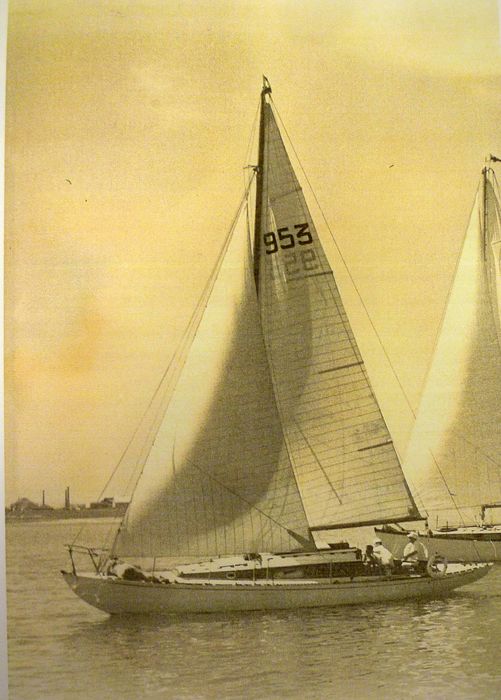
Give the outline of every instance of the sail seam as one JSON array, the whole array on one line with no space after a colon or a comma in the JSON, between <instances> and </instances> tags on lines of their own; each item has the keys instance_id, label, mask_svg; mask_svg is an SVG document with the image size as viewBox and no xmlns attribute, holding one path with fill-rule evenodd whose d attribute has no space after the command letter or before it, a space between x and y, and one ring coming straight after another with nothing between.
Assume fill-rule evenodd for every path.
<instances>
[{"instance_id":1,"label":"sail seam","mask_svg":"<svg viewBox=\"0 0 501 700\"><path fill-rule=\"evenodd\" d=\"M364 361L359 361L357 362L351 363L319 371L318 374L324 374L332 372L335 372L340 370L349 368L362 365Z\"/></svg>"},{"instance_id":2,"label":"sail seam","mask_svg":"<svg viewBox=\"0 0 501 700\"><path fill-rule=\"evenodd\" d=\"M375 445L368 446L366 447L360 448L356 451L361 452L371 450L384 446L392 445L394 441L390 440L387 440L389 441L382 442Z\"/></svg>"}]
</instances>

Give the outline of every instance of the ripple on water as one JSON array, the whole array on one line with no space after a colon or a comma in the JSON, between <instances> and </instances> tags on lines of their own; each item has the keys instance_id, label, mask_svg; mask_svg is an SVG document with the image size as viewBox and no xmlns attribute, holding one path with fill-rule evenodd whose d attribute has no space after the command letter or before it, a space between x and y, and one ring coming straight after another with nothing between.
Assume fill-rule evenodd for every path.
<instances>
[{"instance_id":1,"label":"ripple on water","mask_svg":"<svg viewBox=\"0 0 501 700\"><path fill-rule=\"evenodd\" d=\"M161 618L110 618L79 601L62 581L58 570L68 565L63 545L75 534L75 524L25 524L7 527L10 685L11 700L103 700L112 699L207 700L216 699L276 700L368 698L432 700L493 700L501 695L499 652L501 637L501 567L497 567L486 579L444 600L411 602L346 608ZM90 541L98 542L105 529L102 523L89 524Z\"/></svg>"}]
</instances>

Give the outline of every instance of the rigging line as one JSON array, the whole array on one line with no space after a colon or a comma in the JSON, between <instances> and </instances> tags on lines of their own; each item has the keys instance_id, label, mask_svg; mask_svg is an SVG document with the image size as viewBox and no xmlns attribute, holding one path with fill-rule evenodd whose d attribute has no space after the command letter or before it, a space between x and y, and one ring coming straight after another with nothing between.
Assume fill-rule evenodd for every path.
<instances>
[{"instance_id":1,"label":"rigging line","mask_svg":"<svg viewBox=\"0 0 501 700\"><path fill-rule=\"evenodd\" d=\"M247 201L247 198L256 173L253 173L245 190L231 224L230 230L219 255L210 280L210 287L205 297L200 300L199 308L200 314L197 321L190 347L194 340L198 332L202 318L211 296L225 256L232 238L241 213ZM184 367L188 353L186 353L182 367Z\"/></svg>"},{"instance_id":2,"label":"rigging line","mask_svg":"<svg viewBox=\"0 0 501 700\"><path fill-rule=\"evenodd\" d=\"M297 153L283 121L271 95L269 100L271 101L286 135L303 174L333 241L343 263L345 269L352 283L358 297L364 309L365 313L382 349L409 409L415 420L416 414L412 406L405 390L394 367L378 332L375 327L367 308L350 271L341 250L331 229L329 223L314 191L310 181ZM460 253L457 259L452 281L449 290L444 307L441 320L436 334L433 349L423 383L424 387L431 368L433 355L438 342L440 331L442 327L453 285L457 272L462 250L465 244L468 227L464 235ZM451 493L440 469L437 463L437 467L446 487L447 491ZM475 202L471 210L473 212ZM432 455L432 456L436 464L435 457Z\"/></svg>"},{"instance_id":3,"label":"rigging line","mask_svg":"<svg viewBox=\"0 0 501 700\"><path fill-rule=\"evenodd\" d=\"M244 160L245 164L243 168L243 180L244 188L248 188L251 182L253 177L256 173L256 168L257 166L249 164L252 154L253 144L255 139L256 125L258 120L259 112L259 104L257 110L252 127L248 145ZM249 175L249 171L251 171Z\"/></svg>"},{"instance_id":4,"label":"rigging line","mask_svg":"<svg viewBox=\"0 0 501 700\"><path fill-rule=\"evenodd\" d=\"M450 432L456 433L459 438L472 447L489 461L496 467L501 468L501 462L497 462L495 459L485 452L471 440L469 440L457 430L454 429Z\"/></svg>"},{"instance_id":5,"label":"rigging line","mask_svg":"<svg viewBox=\"0 0 501 700\"><path fill-rule=\"evenodd\" d=\"M368 320L378 340L380 346L388 362L392 372L399 386L408 407L413 417L416 417L410 401L396 372L380 336L374 324L359 290L346 262L345 258L333 233L326 216L314 191L310 181L296 151L278 110L271 96L270 97L274 108L300 167L302 173L308 185L313 197L340 257L344 267L349 277Z\"/></svg>"},{"instance_id":6,"label":"rigging line","mask_svg":"<svg viewBox=\"0 0 501 700\"><path fill-rule=\"evenodd\" d=\"M247 244L248 251L247 252L248 256L245 262L245 269L248 274L249 270L252 274L252 236L250 216L249 206L249 202L247 200L245 207L245 212L246 216L245 218L246 222Z\"/></svg>"},{"instance_id":7,"label":"rigging line","mask_svg":"<svg viewBox=\"0 0 501 700\"><path fill-rule=\"evenodd\" d=\"M496 194L499 200L500 193L499 188L499 184L496 175L495 171L491 168L488 169L491 174L493 182L490 184L492 184Z\"/></svg>"},{"instance_id":8,"label":"rigging line","mask_svg":"<svg viewBox=\"0 0 501 700\"><path fill-rule=\"evenodd\" d=\"M316 462L329 486L337 499L340 505L343 505L342 499L340 497L337 491L331 481L325 469L318 458L310 442L302 430L299 424L294 419L294 424L306 443Z\"/></svg>"},{"instance_id":9,"label":"rigging line","mask_svg":"<svg viewBox=\"0 0 501 700\"><path fill-rule=\"evenodd\" d=\"M501 209L499 203L500 197L501 197L500 193L499 186L496 176L494 172L492 172L493 179L490 183L494 193L495 203L496 218L497 228L501 227Z\"/></svg>"},{"instance_id":10,"label":"rigging line","mask_svg":"<svg viewBox=\"0 0 501 700\"><path fill-rule=\"evenodd\" d=\"M461 510L459 506L456 502L455 497L448 485L444 475L432 450L430 448L429 452L441 478L444 484L446 490L451 499L452 503L458 514L461 522L464 527L465 523Z\"/></svg>"},{"instance_id":11,"label":"rigging line","mask_svg":"<svg viewBox=\"0 0 501 700\"><path fill-rule=\"evenodd\" d=\"M164 404L169 394L170 386L169 387L170 381L165 389L164 395L161 399L158 407L146 435L142 446L139 451L135 466L127 483L126 489L125 493L129 493L129 490L133 492L133 485L137 478L137 470L141 468L147 458L148 450L148 444L151 437L158 430L164 411Z\"/></svg>"},{"instance_id":12,"label":"rigging line","mask_svg":"<svg viewBox=\"0 0 501 700\"><path fill-rule=\"evenodd\" d=\"M446 512L451 510L451 508L447 506L441 506L439 507L434 507L433 509L433 513ZM485 504L481 503L474 503L463 506L463 509L473 509L480 508ZM468 524L463 526L468 527Z\"/></svg>"},{"instance_id":13,"label":"rigging line","mask_svg":"<svg viewBox=\"0 0 501 700\"><path fill-rule=\"evenodd\" d=\"M488 174L490 174L490 178L487 179L493 191L494 195L494 201L495 217L498 230L501 225L501 210L499 204L500 197L501 197L500 193L499 184L495 172L492 168L488 168Z\"/></svg>"},{"instance_id":14,"label":"rigging line","mask_svg":"<svg viewBox=\"0 0 501 700\"><path fill-rule=\"evenodd\" d=\"M463 250L465 246L470 220L474 210L480 186L480 183L477 188L473 204L470 210L470 214L468 220L468 224L465 229L459 252L457 256L452 278L442 311L441 317L437 328L431 353L426 372L422 382L422 386L421 397L429 376L433 362L433 358L436 350L446 316L447 309L458 270Z\"/></svg>"},{"instance_id":15,"label":"rigging line","mask_svg":"<svg viewBox=\"0 0 501 700\"><path fill-rule=\"evenodd\" d=\"M181 350L183 346L187 341L191 327L194 323L200 302L200 299L195 308L183 333L178 347L173 354L156 387L150 400L130 438L120 456L111 474L100 493L98 500L102 498L116 475L118 470L140 430L146 417L159 393L174 362L181 354ZM143 467L148 454L147 447L156 421L153 421L153 425L148 431L141 452L146 453L143 457L139 456L136 465L127 484L127 489L129 489L131 484L135 479L135 473L139 466ZM73 545L80 536L88 524L84 523L77 533L73 541ZM212 275L212 273L203 290L201 297L205 297ZM160 404L159 412L156 419L160 422L162 413ZM134 490L142 472L142 469L137 478Z\"/></svg>"},{"instance_id":16,"label":"rigging line","mask_svg":"<svg viewBox=\"0 0 501 700\"><path fill-rule=\"evenodd\" d=\"M220 486L221 488L237 498L250 507L251 511L255 511L288 533L293 533L291 530L258 507L250 501L231 489L221 481L188 458L186 458L186 462L197 469L201 473Z\"/></svg>"},{"instance_id":17,"label":"rigging line","mask_svg":"<svg viewBox=\"0 0 501 700\"><path fill-rule=\"evenodd\" d=\"M168 366L170 367L174 359L180 359L184 354L184 359L182 364L177 373L178 377L186 361L189 349L186 344L192 334L190 346L196 336L206 307L211 295L225 255L232 237L241 212L247 199L248 192L252 183L252 178L251 181L246 189L232 221L229 231L225 239L213 269L198 301L194 311L191 316L179 347ZM159 385L157 388L157 392L165 378L169 368L167 368L163 375ZM167 405L163 412L163 416L168 407ZM149 409L152 403L150 400Z\"/></svg>"},{"instance_id":18,"label":"rigging line","mask_svg":"<svg viewBox=\"0 0 501 700\"><path fill-rule=\"evenodd\" d=\"M263 325L262 315L260 315L260 322L261 334L265 351L271 384L273 397L279 420L280 428L288 460L298 495L301 508L306 524L309 525L309 522L301 494L298 479L292 448L289 437L285 428L284 413L279 398L278 382L276 378L276 372L273 360L271 341L267 337ZM271 289L266 289L269 298L272 293Z\"/></svg>"},{"instance_id":19,"label":"rigging line","mask_svg":"<svg viewBox=\"0 0 501 700\"><path fill-rule=\"evenodd\" d=\"M191 345L197 333L216 280L233 234L241 212L247 200L248 193L252 183L252 177L245 191L231 225L230 229L216 262L188 324L179 347L175 354L173 359L180 360L184 354L184 358L177 370L176 376L171 378L172 389L175 389L177 381L185 364ZM137 460L141 468L137 476L133 491L133 495L145 468L148 455L155 442L161 422L170 403L171 395L164 408L160 404L155 426L155 422L149 430L142 449L143 457ZM166 370L160 384L164 381L167 373Z\"/></svg>"},{"instance_id":20,"label":"rigging line","mask_svg":"<svg viewBox=\"0 0 501 700\"><path fill-rule=\"evenodd\" d=\"M252 125L246 152L245 155L245 165L247 166L250 158L252 154L252 148L254 143L255 135L259 118L260 107L261 103L261 99L259 98L256 111L254 117Z\"/></svg>"},{"instance_id":21,"label":"rigging line","mask_svg":"<svg viewBox=\"0 0 501 700\"><path fill-rule=\"evenodd\" d=\"M155 390L132 435L121 454L117 463L100 494L97 500L101 500L116 474L118 470L140 430L146 417L159 393L173 363L179 354L179 347L173 354L155 389ZM126 494L131 487L131 483L136 482L132 492L135 490L142 471L136 477L136 472L139 468L144 466L148 453L148 442L152 433L158 429L162 414L162 401L156 418L147 432L142 449L141 449L134 469L133 469L126 486ZM192 324L193 320L193 314L181 338L180 345L181 347L186 340L187 332ZM74 544L87 526L85 522L78 531L73 541ZM127 510L122 519L122 523L127 514Z\"/></svg>"}]
</instances>

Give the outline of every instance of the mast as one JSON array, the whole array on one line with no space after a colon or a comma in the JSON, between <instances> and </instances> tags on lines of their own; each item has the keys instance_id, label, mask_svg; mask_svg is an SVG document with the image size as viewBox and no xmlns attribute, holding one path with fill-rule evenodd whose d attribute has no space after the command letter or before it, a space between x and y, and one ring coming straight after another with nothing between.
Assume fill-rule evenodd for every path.
<instances>
[{"instance_id":1,"label":"mast","mask_svg":"<svg viewBox=\"0 0 501 700\"><path fill-rule=\"evenodd\" d=\"M484 255L486 250L487 244L487 220L488 216L487 211L487 191L488 173L491 169L488 164L491 163L501 162L501 158L499 158L492 154L490 154L489 157L486 157L486 164L482 170L483 200L483 204L482 223L483 227L484 247Z\"/></svg>"},{"instance_id":2,"label":"mast","mask_svg":"<svg viewBox=\"0 0 501 700\"><path fill-rule=\"evenodd\" d=\"M263 208L262 196L263 198L264 160L265 126L265 115L266 95L272 92L271 86L267 78L263 74L263 85L261 93L260 118L258 152L258 159L256 183L256 200L255 219L254 242L254 277L257 291L259 292L259 270L260 248Z\"/></svg>"},{"instance_id":3,"label":"mast","mask_svg":"<svg viewBox=\"0 0 501 700\"><path fill-rule=\"evenodd\" d=\"M482 193L483 197L482 204L482 239L484 259L486 258L487 252L487 185L487 181L488 165L486 164L482 171ZM486 159L488 163L492 158L490 155L489 159Z\"/></svg>"}]
</instances>

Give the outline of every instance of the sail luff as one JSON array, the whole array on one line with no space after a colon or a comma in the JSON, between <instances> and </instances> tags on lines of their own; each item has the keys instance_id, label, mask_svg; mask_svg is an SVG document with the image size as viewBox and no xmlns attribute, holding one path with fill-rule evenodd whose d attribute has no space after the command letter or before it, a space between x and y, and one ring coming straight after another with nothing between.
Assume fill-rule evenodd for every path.
<instances>
[{"instance_id":1,"label":"sail luff","mask_svg":"<svg viewBox=\"0 0 501 700\"><path fill-rule=\"evenodd\" d=\"M265 130L264 126L265 114L266 95L271 94L271 87L265 76L263 76L263 85L261 93L260 114L258 145L258 160L256 176L256 194L255 217L254 240L254 276L257 292L259 292L259 264L261 245L262 217L263 209L263 190L264 168L264 148Z\"/></svg>"}]
</instances>

